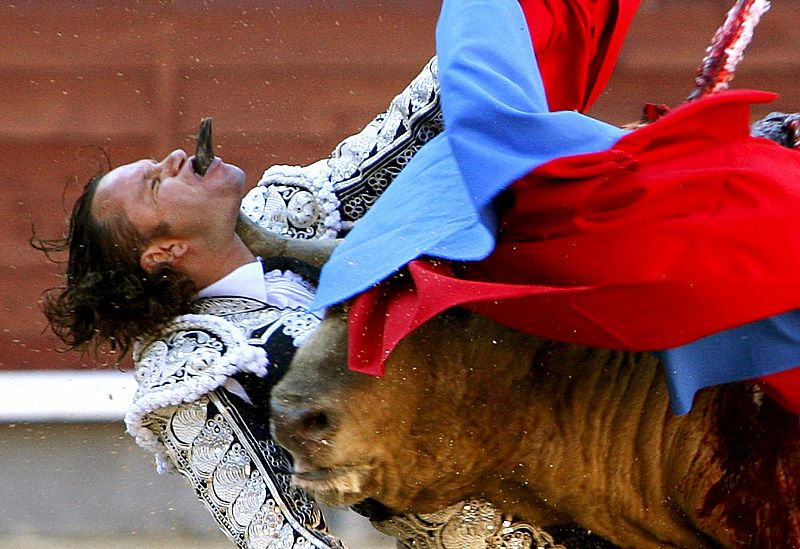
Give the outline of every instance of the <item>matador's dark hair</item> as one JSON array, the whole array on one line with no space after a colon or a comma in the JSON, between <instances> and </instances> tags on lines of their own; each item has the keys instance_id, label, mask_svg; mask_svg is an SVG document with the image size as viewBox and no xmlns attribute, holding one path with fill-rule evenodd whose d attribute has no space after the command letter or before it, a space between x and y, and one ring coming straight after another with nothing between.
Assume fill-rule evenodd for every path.
<instances>
[{"instance_id":1,"label":"matador's dark hair","mask_svg":"<svg viewBox=\"0 0 800 549\"><path fill-rule=\"evenodd\" d=\"M69 251L64 286L50 289L43 298L42 308L52 330L66 346L68 350L89 350L96 353L102 349L113 350L123 357L139 337L156 334L165 323L177 315L187 312L196 287L187 277L169 268L147 273L141 266L138 259L148 240L137 231L122 213L105 223L98 220L90 212L97 185L106 173L99 173L90 179L75 204L70 217L68 233L65 238L48 240L33 236L30 244L52 259L55 252Z\"/></svg>"}]
</instances>

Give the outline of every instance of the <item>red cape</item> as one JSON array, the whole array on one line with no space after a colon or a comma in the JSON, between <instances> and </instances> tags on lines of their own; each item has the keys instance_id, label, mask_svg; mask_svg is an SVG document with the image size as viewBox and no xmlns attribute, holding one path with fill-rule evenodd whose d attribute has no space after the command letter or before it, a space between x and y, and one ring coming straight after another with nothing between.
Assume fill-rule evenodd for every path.
<instances>
[{"instance_id":1,"label":"red cape","mask_svg":"<svg viewBox=\"0 0 800 549\"><path fill-rule=\"evenodd\" d=\"M605 87L611 75L630 24L640 4L640 0L577 0L566 2L562 0L520 0L530 31L541 75L546 88L550 111L568 110L587 111Z\"/></svg>"},{"instance_id":2,"label":"red cape","mask_svg":"<svg viewBox=\"0 0 800 549\"><path fill-rule=\"evenodd\" d=\"M452 264L422 260L411 262L405 275L383 283L355 299L350 316L350 367L380 375L385 358L402 338L436 314L454 306L465 306L519 329L559 339L617 348L656 349L685 342L713 331L797 307L797 290L789 280L795 262L783 260L786 245L796 249L794 228L781 222L796 213L796 197L785 173L796 172L797 154L748 137L747 102L767 100L765 95L737 95L706 100L679 110L659 123L632 133L611 151L555 161L513 185L515 206L501 218L502 231L495 253L484 262L461 266L460 278L452 276ZM522 0L551 110L586 111L604 88L640 0ZM762 378L769 392L788 408L800 414L800 368Z\"/></svg>"},{"instance_id":3,"label":"red cape","mask_svg":"<svg viewBox=\"0 0 800 549\"><path fill-rule=\"evenodd\" d=\"M462 306L516 329L557 340L617 349L654 350L678 346L706 335L800 307L800 255L786 252L800 249L800 227L795 220L800 207L800 187L795 179L800 170L800 153L749 135L749 104L774 99L773 93L727 92L687 104L649 126L631 132L608 151L559 159L544 165L510 187L514 205L500 216L501 230L495 252L483 262L459 264L457 278L450 263L425 260L410 263L407 275L384 283L357 298L350 313L350 364L353 369L381 375L385 358L403 337L437 314L453 306Z\"/></svg>"}]
</instances>

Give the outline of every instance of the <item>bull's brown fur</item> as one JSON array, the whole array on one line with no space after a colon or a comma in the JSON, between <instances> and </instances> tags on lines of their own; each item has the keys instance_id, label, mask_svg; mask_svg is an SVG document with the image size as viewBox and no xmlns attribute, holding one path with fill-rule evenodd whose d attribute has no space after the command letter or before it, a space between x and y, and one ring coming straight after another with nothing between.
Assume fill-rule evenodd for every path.
<instances>
[{"instance_id":1,"label":"bull's brown fur","mask_svg":"<svg viewBox=\"0 0 800 549\"><path fill-rule=\"evenodd\" d=\"M800 476L798 418L779 410L752 387L743 385L706 390L700 394L690 415L673 416L660 367L654 357L557 343L517 333L481 317L465 313L449 313L432 321L403 341L390 358L384 379L351 372L346 367L346 320L341 312L328 317L310 342L299 351L290 370L272 394L276 436L295 455L298 484L330 504L347 505L372 497L398 513L430 512L471 497L484 497L505 511L543 526L574 521L620 546L641 548L800 547L797 480ZM785 442L770 441L771 435L784 437Z\"/></svg>"}]
</instances>

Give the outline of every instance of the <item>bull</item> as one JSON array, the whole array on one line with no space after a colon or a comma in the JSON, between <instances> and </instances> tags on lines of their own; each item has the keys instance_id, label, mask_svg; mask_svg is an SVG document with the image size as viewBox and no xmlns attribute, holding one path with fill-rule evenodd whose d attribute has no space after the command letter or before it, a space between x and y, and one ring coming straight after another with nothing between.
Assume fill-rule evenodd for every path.
<instances>
[{"instance_id":1,"label":"bull","mask_svg":"<svg viewBox=\"0 0 800 549\"><path fill-rule=\"evenodd\" d=\"M406 338L389 357L385 377L377 378L347 370L347 310L335 308L299 353L272 395L272 429L278 441L293 454L295 483L329 505L348 506L369 500L396 514L429 513L467 499L481 498L519 519L547 527L574 523L620 546L643 549L743 547L774 548L800 547L800 418L781 409L755 385L742 383L708 388L697 395L692 412L680 417L670 411L667 389L659 361L650 354L616 351L556 342L517 332L476 314L454 309L436 318Z\"/></svg>"}]
</instances>

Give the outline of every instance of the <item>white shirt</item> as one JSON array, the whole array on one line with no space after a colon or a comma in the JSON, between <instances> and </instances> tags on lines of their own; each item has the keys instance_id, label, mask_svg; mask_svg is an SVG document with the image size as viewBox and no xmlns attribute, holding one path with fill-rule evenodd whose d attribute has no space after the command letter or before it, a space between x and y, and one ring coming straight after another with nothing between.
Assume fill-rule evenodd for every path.
<instances>
[{"instance_id":1,"label":"white shirt","mask_svg":"<svg viewBox=\"0 0 800 549\"><path fill-rule=\"evenodd\" d=\"M196 299L211 297L234 296L256 299L263 302L267 302L267 291L264 279L264 274L260 261L256 260L236 269L217 281L199 291L196 295Z\"/></svg>"},{"instance_id":2,"label":"white shirt","mask_svg":"<svg viewBox=\"0 0 800 549\"><path fill-rule=\"evenodd\" d=\"M256 260L240 267L197 293L196 299L211 297L245 297L255 299L267 304L281 308L303 309L307 310L313 300L315 289L299 275L290 271L274 270L264 274L260 260Z\"/></svg>"}]
</instances>

